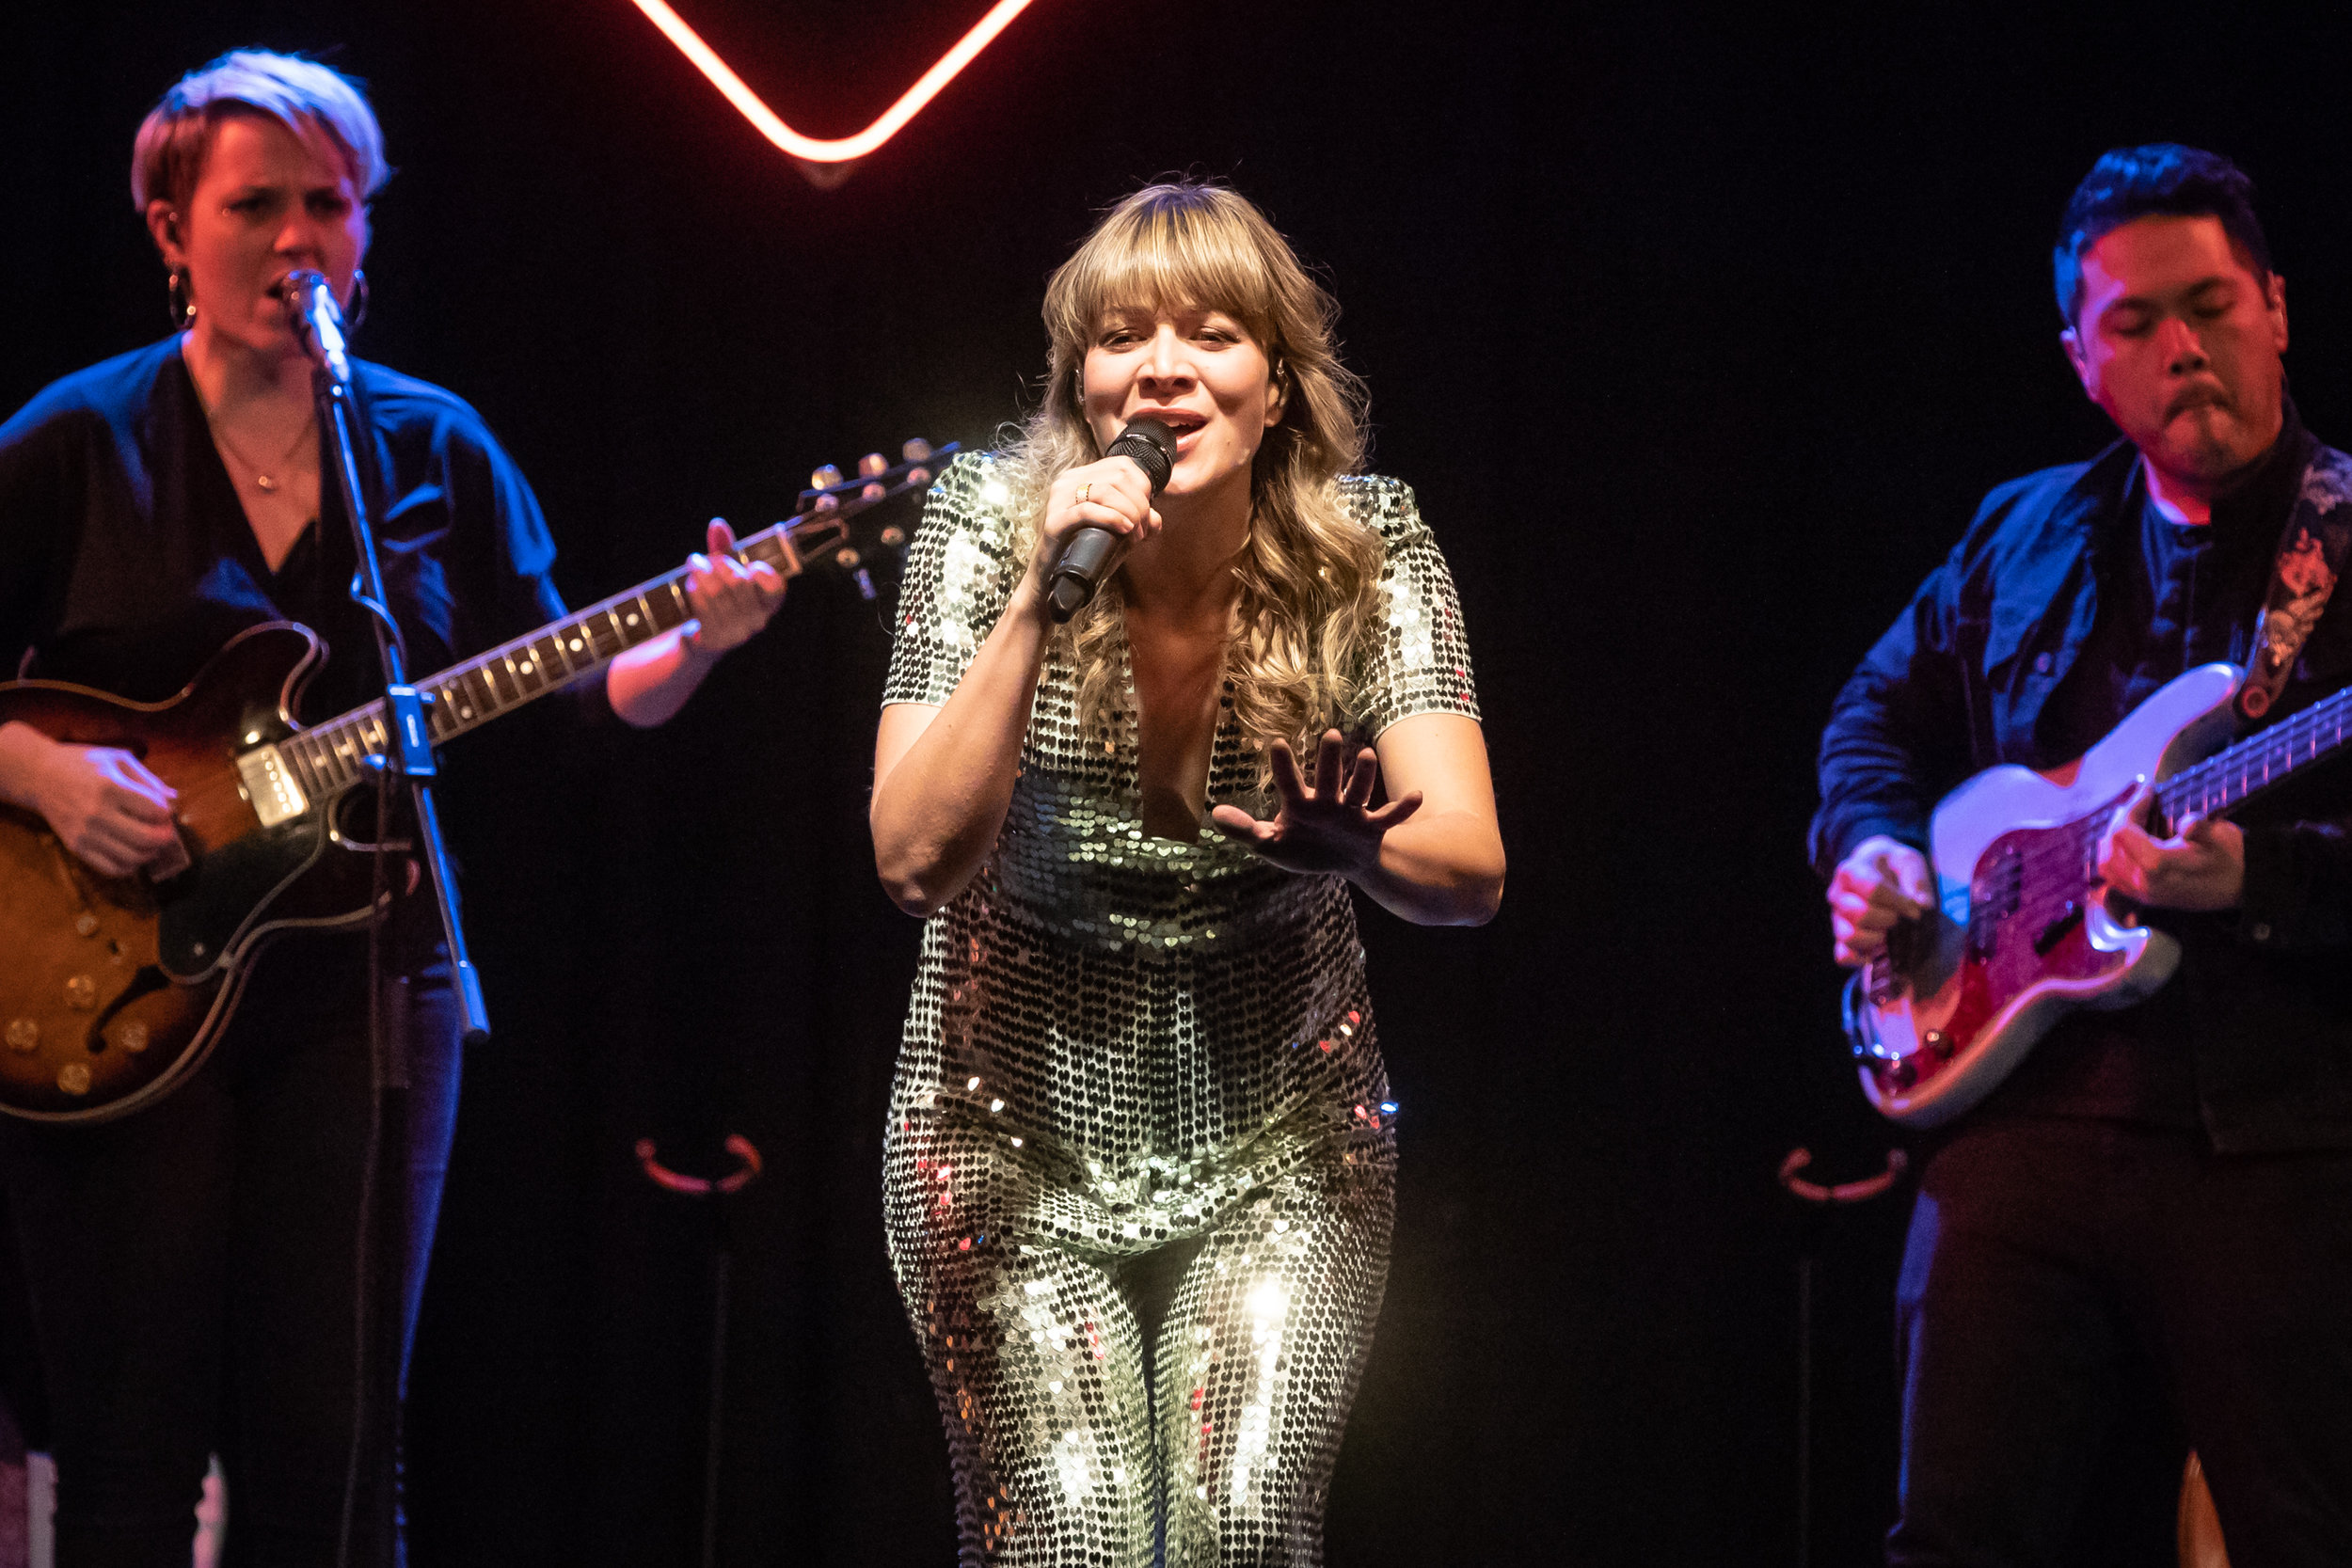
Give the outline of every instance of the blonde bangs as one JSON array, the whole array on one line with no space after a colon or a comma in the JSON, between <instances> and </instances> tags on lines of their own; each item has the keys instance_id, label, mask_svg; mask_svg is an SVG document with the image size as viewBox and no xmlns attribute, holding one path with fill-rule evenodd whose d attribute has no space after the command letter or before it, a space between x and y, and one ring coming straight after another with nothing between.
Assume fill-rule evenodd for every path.
<instances>
[{"instance_id":1,"label":"blonde bangs","mask_svg":"<svg viewBox=\"0 0 2352 1568\"><path fill-rule=\"evenodd\" d=\"M1067 344L1082 356L1087 342L1113 311L1136 309L1148 312L1216 309L1232 316L1270 353L1276 348L1276 312L1263 258L1230 223L1203 222L1198 214L1146 209L1104 223L1056 277L1059 298L1048 297L1048 325L1057 350Z\"/></svg>"},{"instance_id":2,"label":"blonde bangs","mask_svg":"<svg viewBox=\"0 0 2352 1568\"><path fill-rule=\"evenodd\" d=\"M1026 422L1014 456L1014 507L1023 519L1024 555L1041 525L1048 488L1056 475L1102 455L1077 394L1076 380L1089 345L1109 311L1213 309L1232 315L1266 354L1281 412L1253 459L1251 536L1234 569L1240 584L1225 661L1237 723L1260 752L1279 738L1311 759L1313 739L1328 725L1345 722L1355 672L1376 627L1382 544L1342 505L1336 481L1363 463L1365 402L1361 382L1338 359L1335 306L1261 211L1237 193L1218 185L1184 182L1147 186L1117 204L1049 280L1042 313L1050 341L1050 370L1043 404ZM1125 707L1118 684L1123 628L1123 594L1116 578L1057 633L1077 673L1079 721L1110 739Z\"/></svg>"}]
</instances>

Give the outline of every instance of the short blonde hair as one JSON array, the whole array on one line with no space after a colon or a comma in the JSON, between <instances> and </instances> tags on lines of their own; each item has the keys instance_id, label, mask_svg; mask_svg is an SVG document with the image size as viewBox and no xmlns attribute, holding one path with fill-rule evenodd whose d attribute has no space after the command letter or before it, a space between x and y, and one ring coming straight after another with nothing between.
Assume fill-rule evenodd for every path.
<instances>
[{"instance_id":1,"label":"short blonde hair","mask_svg":"<svg viewBox=\"0 0 2352 1568\"><path fill-rule=\"evenodd\" d=\"M146 116L135 135L131 184L135 204L142 213L156 198L184 207L199 180L219 121L230 113L250 112L276 119L300 138L323 135L341 155L362 200L373 197L393 172L385 158L380 127L358 82L310 58L264 51L241 49L225 55L176 83Z\"/></svg>"}]
</instances>

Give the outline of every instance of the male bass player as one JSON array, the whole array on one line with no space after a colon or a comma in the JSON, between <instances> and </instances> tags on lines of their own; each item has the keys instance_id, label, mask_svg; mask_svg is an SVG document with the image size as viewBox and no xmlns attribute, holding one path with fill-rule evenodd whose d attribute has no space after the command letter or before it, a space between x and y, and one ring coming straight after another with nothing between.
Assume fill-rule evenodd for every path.
<instances>
[{"instance_id":1,"label":"male bass player","mask_svg":"<svg viewBox=\"0 0 2352 1568\"><path fill-rule=\"evenodd\" d=\"M1898 1297L1904 1421L1900 1508L1887 1560L1895 1565L2039 1564L2064 1561L2087 1475L2131 1378L2156 1377L2205 1468L2230 1550L2238 1565L2352 1563L2352 833L2329 814L2352 808L2352 792L2324 773L2285 810L2233 820L2152 820L2143 792L2117 815L2092 850L2111 907L2174 934L2185 952L2175 978L2137 1006L2062 1020L1997 1089L1940 1133L1925 1166ZM1866 964L1937 897L1924 849L1930 807L1946 790L1996 763L2057 769L2082 754L2167 680L2209 660L2247 664L2275 577L2310 588L2310 556L2281 550L2289 517L2328 508L2336 454L2305 432L2284 389L2285 303L2242 172L2215 153L2157 144L2102 156L2067 205L2054 259L2064 349L2085 389L2125 437L2093 460L2004 483L1838 695L1821 749L1822 804L1810 833L1841 964ZM2312 624L2263 718L2274 722L2352 681L2352 609L2338 605Z\"/></svg>"}]
</instances>

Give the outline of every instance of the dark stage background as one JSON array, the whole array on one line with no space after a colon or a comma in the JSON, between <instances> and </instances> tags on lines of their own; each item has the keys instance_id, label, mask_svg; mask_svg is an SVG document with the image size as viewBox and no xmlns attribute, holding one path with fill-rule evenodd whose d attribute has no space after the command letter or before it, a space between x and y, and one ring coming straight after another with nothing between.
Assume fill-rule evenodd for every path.
<instances>
[{"instance_id":1,"label":"dark stage background","mask_svg":"<svg viewBox=\"0 0 2352 1568\"><path fill-rule=\"evenodd\" d=\"M1504 912L1478 932L1364 924L1402 1116L1402 1210L1389 1304L1330 1500L1334 1563L1787 1563L1796 1556L1797 1219L1772 1171L1802 1142L1835 1179L1875 1170L1892 1140L1862 1105L1834 1038L1836 976L1802 845L1814 739L1832 690L1994 482L2104 442L2057 352L2045 249L2066 191L2104 147L2168 136L2227 150L2258 178L2295 309L2295 388L2315 430L2349 440L2344 29L2217 7L2003 14L1949 7L1781 16L1568 5L1110 4L1041 0L904 134L827 193L759 140L625 0L217 0L165 6L20 5L0 21L0 404L163 330L163 279L125 194L130 137L141 112L179 71L243 42L316 50L371 81L400 175L378 201L365 351L477 403L534 480L560 535L566 594L595 597L674 564L713 513L760 526L783 515L809 467L917 434L983 443L1036 394L1041 283L1104 202L1171 168L1231 177L1327 271L1375 402L1378 467L1413 482L1461 580L1513 863ZM843 583L812 578L674 725L646 736L525 715L454 749L456 820L498 1039L475 1055L413 1379L413 1506L419 1564L685 1564L698 1539L713 1235L706 1216L635 1174L634 1139L707 1169L725 1132L752 1136L771 1168L739 1207L721 1542L725 1563L945 1562L952 1555L945 1447L881 1248L878 1134L916 933L873 880L862 816L885 634ZM1869 1561L1893 1477L1888 1298L1907 1197L1838 1217L1820 1239L1817 1561ZM820 135L860 128L984 8L980 0L678 0L787 121Z\"/></svg>"}]
</instances>

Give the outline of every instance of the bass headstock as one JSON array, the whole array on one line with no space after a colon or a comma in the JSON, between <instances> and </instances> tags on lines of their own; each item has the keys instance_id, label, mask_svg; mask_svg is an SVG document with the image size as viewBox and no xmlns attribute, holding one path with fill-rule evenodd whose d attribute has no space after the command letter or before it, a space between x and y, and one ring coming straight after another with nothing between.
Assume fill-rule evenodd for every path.
<instances>
[{"instance_id":1,"label":"bass headstock","mask_svg":"<svg viewBox=\"0 0 2352 1568\"><path fill-rule=\"evenodd\" d=\"M863 594L870 599L876 594L866 568L878 551L903 552L912 531L902 521L859 520L860 515L911 490L927 488L948 461L961 450L959 442L936 448L917 436L902 444L900 461L892 465L879 452L861 457L851 477L830 464L814 471L811 486L801 493L794 516L779 528L784 538L803 566L830 565L853 574Z\"/></svg>"}]
</instances>

